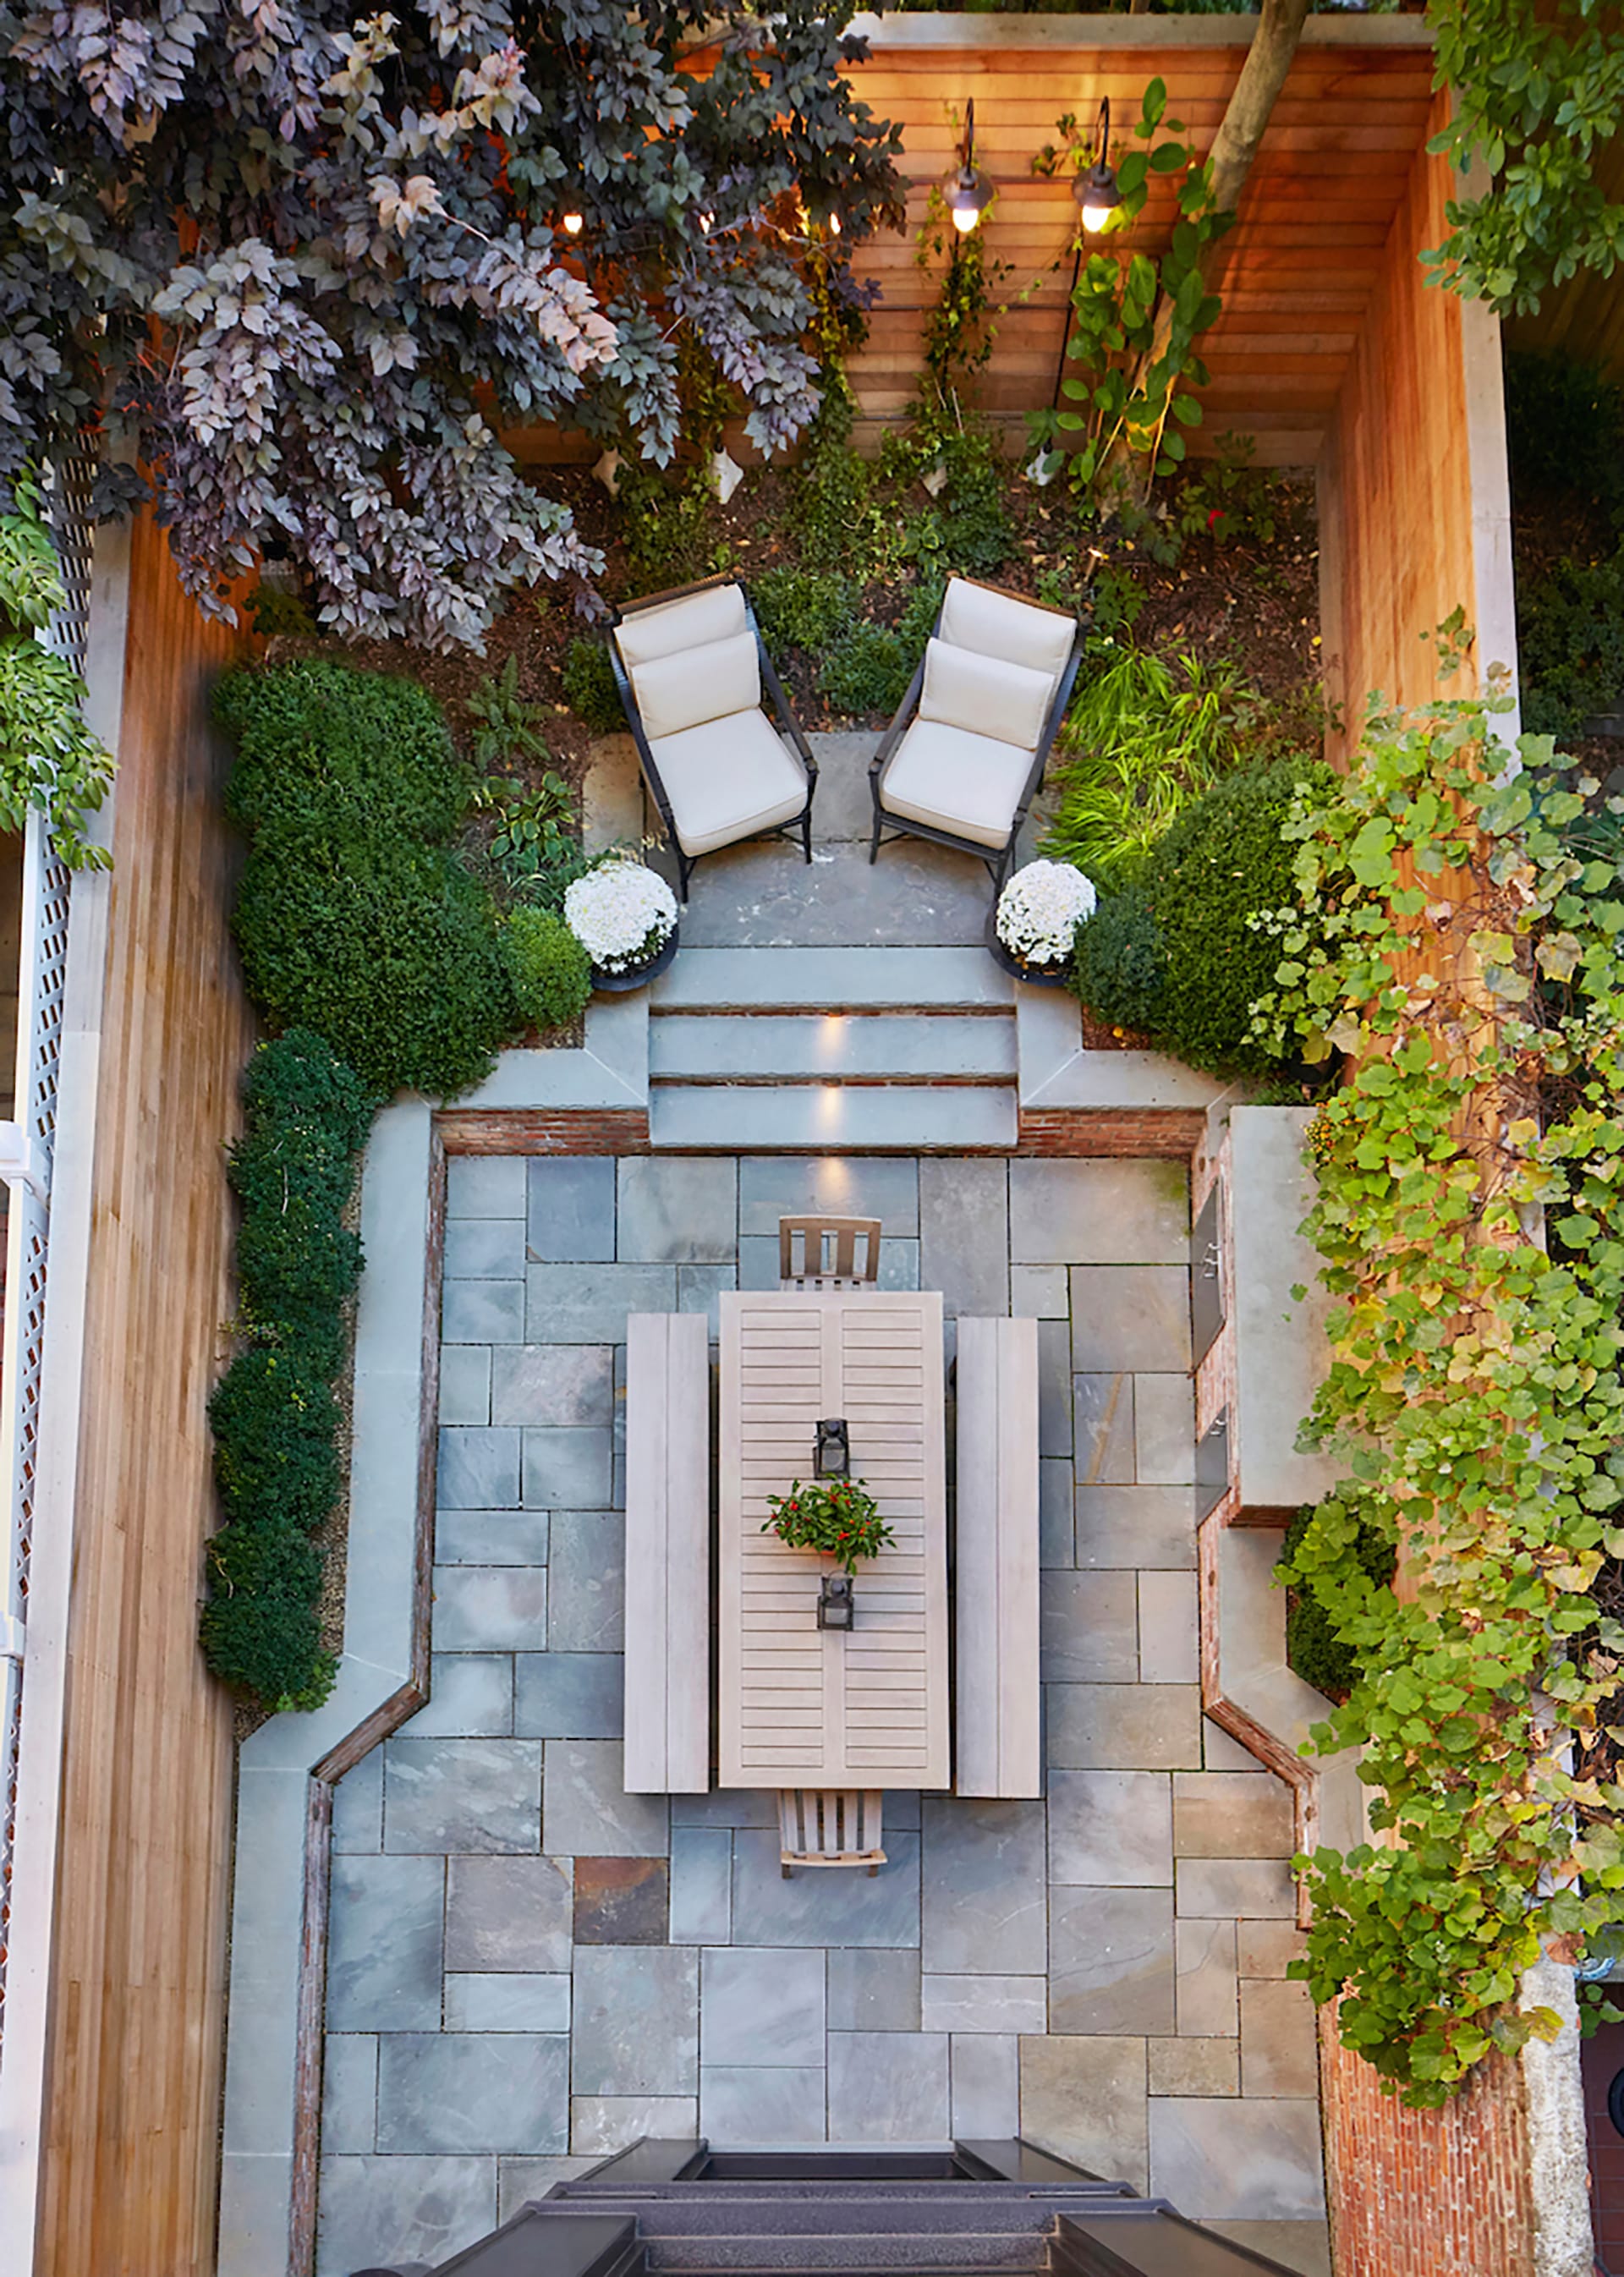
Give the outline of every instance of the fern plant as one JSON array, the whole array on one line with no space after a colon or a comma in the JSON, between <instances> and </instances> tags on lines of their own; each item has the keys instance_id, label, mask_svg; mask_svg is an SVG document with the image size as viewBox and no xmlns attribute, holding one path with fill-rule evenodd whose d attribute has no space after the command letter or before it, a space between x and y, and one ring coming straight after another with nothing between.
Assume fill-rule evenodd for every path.
<instances>
[{"instance_id":1,"label":"fern plant","mask_svg":"<svg viewBox=\"0 0 1624 2277\"><path fill-rule=\"evenodd\" d=\"M1126 647L1110 650L1109 662L1082 688L1060 733L1060 759L1050 773L1058 797L1054 820L1041 847L1043 853L1074 863L1097 882L1113 886L1132 874L1170 826L1222 773L1234 752L1231 707L1240 691L1230 667L1205 668L1193 657L1180 657L1176 672L1147 651Z\"/></svg>"}]
</instances>

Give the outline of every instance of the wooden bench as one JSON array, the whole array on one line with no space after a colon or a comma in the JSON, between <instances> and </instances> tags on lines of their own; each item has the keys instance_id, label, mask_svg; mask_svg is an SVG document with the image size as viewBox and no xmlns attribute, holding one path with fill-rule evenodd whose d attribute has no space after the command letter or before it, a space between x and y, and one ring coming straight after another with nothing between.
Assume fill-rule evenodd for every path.
<instances>
[{"instance_id":1,"label":"wooden bench","mask_svg":"<svg viewBox=\"0 0 1624 2277\"><path fill-rule=\"evenodd\" d=\"M1040 1649L1038 1338L1036 1320L961 1318L957 1323L956 1594L957 1620L957 1793L965 1796L1035 1797L1041 1793Z\"/></svg>"},{"instance_id":2,"label":"wooden bench","mask_svg":"<svg viewBox=\"0 0 1624 2277\"><path fill-rule=\"evenodd\" d=\"M629 1793L704 1793L710 1786L710 1545L709 1468L710 1373L706 1320L696 1314L631 1314L628 1320L624 1684L624 1789Z\"/></svg>"}]
</instances>

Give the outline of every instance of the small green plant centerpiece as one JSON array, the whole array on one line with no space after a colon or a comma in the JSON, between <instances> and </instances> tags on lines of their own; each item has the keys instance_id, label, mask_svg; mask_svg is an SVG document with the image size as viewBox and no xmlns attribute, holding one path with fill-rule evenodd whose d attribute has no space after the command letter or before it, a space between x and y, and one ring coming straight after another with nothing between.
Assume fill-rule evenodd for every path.
<instances>
[{"instance_id":1,"label":"small green plant centerpiece","mask_svg":"<svg viewBox=\"0 0 1624 2277\"><path fill-rule=\"evenodd\" d=\"M809 1549L832 1559L848 1579L839 1583L826 1575L820 1603L819 1627L850 1627L854 1612L852 1580L859 1559L872 1558L894 1542L893 1532L861 1480L840 1479L820 1480L804 1485L797 1478L786 1494L767 1496L770 1515L759 1531L774 1534L790 1549Z\"/></svg>"}]
</instances>

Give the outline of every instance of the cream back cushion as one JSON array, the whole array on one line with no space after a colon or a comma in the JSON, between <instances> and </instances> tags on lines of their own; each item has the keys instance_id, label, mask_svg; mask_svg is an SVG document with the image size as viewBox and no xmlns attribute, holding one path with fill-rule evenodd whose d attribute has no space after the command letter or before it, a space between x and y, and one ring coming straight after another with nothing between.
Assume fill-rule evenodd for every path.
<instances>
[{"instance_id":1,"label":"cream back cushion","mask_svg":"<svg viewBox=\"0 0 1624 2277\"><path fill-rule=\"evenodd\" d=\"M616 629L615 638L622 659L629 669L694 647L728 638L746 628L744 592L737 584L728 584L634 612Z\"/></svg>"},{"instance_id":2,"label":"cream back cushion","mask_svg":"<svg viewBox=\"0 0 1624 2277\"><path fill-rule=\"evenodd\" d=\"M949 582L942 615L941 637L959 646L1057 677L1067 661L1076 630L1073 620L955 577Z\"/></svg>"},{"instance_id":3,"label":"cream back cushion","mask_svg":"<svg viewBox=\"0 0 1624 2277\"><path fill-rule=\"evenodd\" d=\"M754 634L746 631L650 661L630 670L633 692L645 735L652 741L732 713L757 708L760 702L759 659Z\"/></svg>"},{"instance_id":4,"label":"cream back cushion","mask_svg":"<svg viewBox=\"0 0 1624 2277\"><path fill-rule=\"evenodd\" d=\"M934 636L928 642L919 719L937 720L1032 751L1036 749L1056 685L1052 675L955 645Z\"/></svg>"}]
</instances>

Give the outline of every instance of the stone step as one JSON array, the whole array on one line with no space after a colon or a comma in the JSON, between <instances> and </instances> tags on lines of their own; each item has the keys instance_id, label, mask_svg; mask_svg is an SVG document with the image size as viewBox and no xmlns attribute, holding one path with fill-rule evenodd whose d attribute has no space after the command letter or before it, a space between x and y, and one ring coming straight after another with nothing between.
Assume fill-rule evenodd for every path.
<instances>
[{"instance_id":1,"label":"stone step","mask_svg":"<svg viewBox=\"0 0 1624 2277\"><path fill-rule=\"evenodd\" d=\"M647 2270L682 2272L686 2277L713 2272L774 2272L783 2277L858 2277L858 2273L880 2272L886 2277L926 2277L926 2273L950 2272L957 2277L976 2277L976 2273L1042 2272L1048 2266L1047 2241L1029 2231L1011 2236L963 2230L956 2234L902 2238L884 2234L845 2233L816 2237L759 2235L648 2238L644 2243Z\"/></svg>"},{"instance_id":2,"label":"stone step","mask_svg":"<svg viewBox=\"0 0 1624 2277\"><path fill-rule=\"evenodd\" d=\"M845 2192L799 2197L755 2192L748 2183L725 2183L726 2198L721 2201L714 2186L689 2198L652 2200L637 2193L617 2200L611 2192L593 2200L593 2212L614 2207L637 2215L644 2238L713 2237L728 2233L758 2238L769 2235L782 2237L963 2235L968 2227L978 2235L1036 2235L1047 2232L1054 2209L1052 2199L1027 2193L998 2192L989 2199L978 2186L972 2213L962 2198L949 2198L940 2186L933 2195L914 2195L900 2185L901 2196L856 2200ZM1092 2211L1113 2195L1112 2186L1102 2184L1076 2195L1076 2202Z\"/></svg>"},{"instance_id":3,"label":"stone step","mask_svg":"<svg viewBox=\"0 0 1624 2277\"><path fill-rule=\"evenodd\" d=\"M656 1014L682 1011L916 1011L997 1009L1014 1004L1014 985L982 948L683 948L668 971L651 985L651 1009Z\"/></svg>"},{"instance_id":4,"label":"stone step","mask_svg":"<svg viewBox=\"0 0 1624 2277\"><path fill-rule=\"evenodd\" d=\"M909 1084L943 1079L960 1082L1013 1081L1018 1069L1014 1018L1003 1012L931 1014L777 1014L667 1013L651 1019L648 1071L654 1081L705 1079L765 1082L785 1078L872 1078Z\"/></svg>"},{"instance_id":5,"label":"stone step","mask_svg":"<svg viewBox=\"0 0 1624 2277\"><path fill-rule=\"evenodd\" d=\"M650 1138L654 1148L721 1149L732 1152L788 1150L818 1153L857 1149L946 1151L1014 1146L1018 1136L1018 1112L1013 1086L805 1084L738 1085L696 1083L657 1085L651 1091Z\"/></svg>"}]
</instances>

